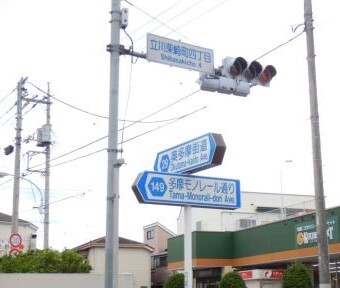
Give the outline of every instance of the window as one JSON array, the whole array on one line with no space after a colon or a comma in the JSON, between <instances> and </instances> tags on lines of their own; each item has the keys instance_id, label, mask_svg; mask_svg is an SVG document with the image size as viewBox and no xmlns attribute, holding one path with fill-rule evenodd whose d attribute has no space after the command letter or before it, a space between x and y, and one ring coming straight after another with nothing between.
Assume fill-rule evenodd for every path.
<instances>
[{"instance_id":1,"label":"window","mask_svg":"<svg viewBox=\"0 0 340 288\"><path fill-rule=\"evenodd\" d=\"M239 219L239 228L247 228L256 226L256 220L250 219Z\"/></svg>"},{"instance_id":2,"label":"window","mask_svg":"<svg viewBox=\"0 0 340 288\"><path fill-rule=\"evenodd\" d=\"M155 239L154 238L154 230L152 229L153 230L148 230L147 233L147 240Z\"/></svg>"},{"instance_id":3,"label":"window","mask_svg":"<svg viewBox=\"0 0 340 288\"><path fill-rule=\"evenodd\" d=\"M154 256L152 260L152 269L158 268L161 267L166 267L167 265L167 255L156 255L158 256Z\"/></svg>"}]
</instances>

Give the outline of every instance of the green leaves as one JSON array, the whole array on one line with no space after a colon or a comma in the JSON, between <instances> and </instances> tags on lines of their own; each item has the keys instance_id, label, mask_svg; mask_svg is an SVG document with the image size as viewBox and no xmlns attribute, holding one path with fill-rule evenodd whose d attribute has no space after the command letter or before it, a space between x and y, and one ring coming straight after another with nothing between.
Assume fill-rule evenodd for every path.
<instances>
[{"instance_id":1,"label":"green leaves","mask_svg":"<svg viewBox=\"0 0 340 288\"><path fill-rule=\"evenodd\" d=\"M184 274L180 273L176 274L175 274L167 278L167 279L164 285L164 288L183 288L184 286Z\"/></svg>"},{"instance_id":2,"label":"green leaves","mask_svg":"<svg viewBox=\"0 0 340 288\"><path fill-rule=\"evenodd\" d=\"M80 254L72 250L65 250L62 252L50 249L46 249L42 250L35 250L24 253L20 253L16 256L12 256L6 255L0 258L0 273L89 273L92 268L91 267L86 259Z\"/></svg>"},{"instance_id":3,"label":"green leaves","mask_svg":"<svg viewBox=\"0 0 340 288\"><path fill-rule=\"evenodd\" d=\"M304 264L300 263L296 263L292 264L285 270L282 281L283 286L281 287L286 288L311 288L312 286L312 279L311 274L307 267Z\"/></svg>"},{"instance_id":4,"label":"green leaves","mask_svg":"<svg viewBox=\"0 0 340 288\"><path fill-rule=\"evenodd\" d=\"M222 288L246 288L245 282L244 281L237 272L233 271L225 274L222 278L219 284L219 287Z\"/></svg>"}]
</instances>

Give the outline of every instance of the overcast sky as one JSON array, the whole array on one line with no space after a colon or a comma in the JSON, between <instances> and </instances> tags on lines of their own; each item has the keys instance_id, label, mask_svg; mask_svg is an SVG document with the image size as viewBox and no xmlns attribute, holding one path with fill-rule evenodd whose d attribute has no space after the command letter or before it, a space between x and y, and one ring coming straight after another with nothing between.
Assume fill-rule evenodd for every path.
<instances>
[{"instance_id":1,"label":"overcast sky","mask_svg":"<svg viewBox=\"0 0 340 288\"><path fill-rule=\"evenodd\" d=\"M197 174L224 178L239 179L243 191L314 195L308 82L306 38L301 25L304 21L303 1L289 0L283 1L263 0L157 1L122 1L121 7L129 9L129 24L126 30L129 37L121 30L121 44L128 48L132 45L136 52L146 52L146 34L150 33L214 50L214 67L221 66L223 58L241 56L250 61L270 52L258 60L264 65L273 64L278 71L270 87L252 87L249 97L243 97L200 91L197 82L198 72L124 56L120 56L119 119L126 119L124 132L119 132L119 139L124 141L122 158L127 162L120 170L120 236L142 242L143 226L158 221L176 233L176 220L179 214L179 207L140 204L130 188L139 172L152 169L158 152L210 132L222 134L227 147L223 165ZM21 77L28 77L26 87L31 97L44 95L34 85L45 91L49 81L52 96L51 117L53 136L51 171L50 246L59 249L72 247L105 235L107 147L109 88L109 54L105 48L110 41L110 1L0 0L0 33L1 37L0 74L0 172L14 173L14 153L6 157L2 152L4 147L14 143L15 111L16 92L12 93ZM339 19L336 15L340 5L338 0L313 1L315 48L325 195L328 207L340 205L338 174L340 161L338 127L340 122L337 74L339 43L337 39L340 26ZM38 191L22 181L19 217L38 225L38 244L42 248L43 230L42 219L37 210L32 208L40 198ZM25 140L45 123L45 108L43 104L34 107L30 104L24 110L22 135ZM12 214L12 181L5 182L11 178L1 178L0 183L0 212ZM24 173L28 163L32 166L44 163L44 157L40 154L27 161L27 151L42 151L33 140L22 144L21 168ZM44 179L38 172L26 176L44 190ZM69 161L99 150L104 150L89 156ZM143 123L130 124L144 118ZM86 112L77 110L65 104L71 105ZM163 120L180 118L174 122ZM85 112L103 116L98 117Z\"/></svg>"}]
</instances>

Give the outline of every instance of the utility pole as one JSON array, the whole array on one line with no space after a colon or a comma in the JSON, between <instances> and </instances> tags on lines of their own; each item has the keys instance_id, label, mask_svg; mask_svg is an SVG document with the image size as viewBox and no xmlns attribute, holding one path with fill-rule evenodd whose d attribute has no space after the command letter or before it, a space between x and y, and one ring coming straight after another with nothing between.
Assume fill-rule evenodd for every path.
<instances>
[{"instance_id":1,"label":"utility pole","mask_svg":"<svg viewBox=\"0 0 340 288\"><path fill-rule=\"evenodd\" d=\"M118 227L119 223L119 168L124 163L123 159L118 159L118 115L119 81L119 62L120 50L119 46L120 42L121 14L120 4L121 0L112 0L111 13L111 41L107 48L108 52L110 52L110 78L109 111L108 145L107 151L108 153L107 173L106 226L105 255L105 288L118 288L118 263L119 241L119 231Z\"/></svg>"},{"instance_id":2,"label":"utility pole","mask_svg":"<svg viewBox=\"0 0 340 288\"><path fill-rule=\"evenodd\" d=\"M320 288L331 288L331 282L329 270L329 264L328 243L326 229L326 221L325 204L323 184L322 162L321 151L321 146L319 124L316 77L313 29L312 6L311 0L304 0L305 26L307 45L307 60L308 64L309 86L311 120L311 124L313 159L314 181L315 196L316 216L317 235L319 275Z\"/></svg>"},{"instance_id":3,"label":"utility pole","mask_svg":"<svg viewBox=\"0 0 340 288\"><path fill-rule=\"evenodd\" d=\"M16 126L15 131L16 129L15 146L15 161L14 174L13 197L12 222L11 223L11 233L18 233L19 209L20 184L20 180L21 174L20 176L21 152L21 143L22 135L21 137L22 125L22 101L24 85L27 78L23 78L18 82L17 91L17 101Z\"/></svg>"},{"instance_id":4,"label":"utility pole","mask_svg":"<svg viewBox=\"0 0 340 288\"><path fill-rule=\"evenodd\" d=\"M44 249L48 249L49 247L49 206L50 186L50 155L51 151L50 147L51 143L50 141L47 141L45 145L45 184L44 205ZM49 132L49 134L51 130L50 127L51 126L50 119L50 104L51 106L50 97L50 86L48 82L47 100L46 103L47 104L46 111L46 125Z\"/></svg>"}]
</instances>

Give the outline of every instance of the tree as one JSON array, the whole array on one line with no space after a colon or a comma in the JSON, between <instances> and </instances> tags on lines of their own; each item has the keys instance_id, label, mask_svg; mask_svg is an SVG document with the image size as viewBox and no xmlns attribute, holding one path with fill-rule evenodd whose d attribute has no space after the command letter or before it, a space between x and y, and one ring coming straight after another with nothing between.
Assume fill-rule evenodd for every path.
<instances>
[{"instance_id":1,"label":"tree","mask_svg":"<svg viewBox=\"0 0 340 288\"><path fill-rule=\"evenodd\" d=\"M175 274L167 278L167 279L164 285L164 288L183 288L184 286L184 274L180 273L176 274Z\"/></svg>"},{"instance_id":2,"label":"tree","mask_svg":"<svg viewBox=\"0 0 340 288\"><path fill-rule=\"evenodd\" d=\"M282 281L282 287L285 288L311 288L312 286L312 277L310 272L306 266L307 265L305 265L301 263L296 263L292 264L285 270Z\"/></svg>"},{"instance_id":3,"label":"tree","mask_svg":"<svg viewBox=\"0 0 340 288\"><path fill-rule=\"evenodd\" d=\"M222 277L222 278L219 284L219 287L222 288L246 288L245 282L244 281L238 273L234 271L232 271L227 273Z\"/></svg>"},{"instance_id":4,"label":"tree","mask_svg":"<svg viewBox=\"0 0 340 288\"><path fill-rule=\"evenodd\" d=\"M89 273L92 268L91 267L88 262L82 255L75 251L71 250L65 250L62 252L50 249L46 249L42 250L33 250L26 253L20 253L15 256L6 255L0 258L0 273Z\"/></svg>"}]
</instances>

